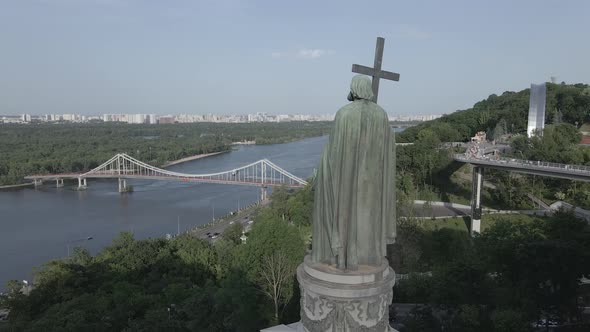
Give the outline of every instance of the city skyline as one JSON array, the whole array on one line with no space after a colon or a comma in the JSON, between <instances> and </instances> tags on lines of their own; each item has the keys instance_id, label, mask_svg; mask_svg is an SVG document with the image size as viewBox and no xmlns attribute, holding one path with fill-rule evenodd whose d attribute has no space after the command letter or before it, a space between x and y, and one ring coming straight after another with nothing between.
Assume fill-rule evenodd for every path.
<instances>
[{"instance_id":1,"label":"city skyline","mask_svg":"<svg viewBox=\"0 0 590 332\"><path fill-rule=\"evenodd\" d=\"M260 111L271 114L318 114L333 113L346 102L352 63L371 66L376 36L385 37L383 69L401 73L401 82L382 82L379 102L390 115L445 114L469 107L492 94L525 89L532 82L549 81L551 76L568 83L587 82L590 72L585 60L590 56L590 45L580 42L590 27L585 15L590 8L590 3L583 1L564 2L536 1L477 3L466 1L435 2L425 1L418 4L401 4L378 0L370 7L379 8L373 15L364 15L356 2L298 2L294 3L228 0L209 2L146 2L135 0L53 0L7 1L0 3L0 37L3 41L0 63L0 114L80 113L85 114L118 113L179 114L183 113L244 114Z\"/></svg>"},{"instance_id":2,"label":"city skyline","mask_svg":"<svg viewBox=\"0 0 590 332\"><path fill-rule=\"evenodd\" d=\"M336 114L270 114L258 112L253 114L169 114L163 115L136 113L128 114L107 114L95 115L71 114L55 114L33 115L26 113L18 115L6 115L0 114L0 124L5 123L16 123L49 122L70 122L74 123L101 122L122 122L132 124L164 124L205 122L234 123L273 122L316 121L333 121ZM433 120L442 116L431 114L429 115L389 115L389 121L408 122L419 122Z\"/></svg>"}]
</instances>

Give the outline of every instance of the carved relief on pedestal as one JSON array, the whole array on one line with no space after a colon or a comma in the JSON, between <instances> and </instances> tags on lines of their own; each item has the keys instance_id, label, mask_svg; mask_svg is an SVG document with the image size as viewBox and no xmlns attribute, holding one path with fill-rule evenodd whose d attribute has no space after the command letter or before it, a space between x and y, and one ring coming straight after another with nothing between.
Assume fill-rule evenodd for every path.
<instances>
[{"instance_id":1,"label":"carved relief on pedestal","mask_svg":"<svg viewBox=\"0 0 590 332\"><path fill-rule=\"evenodd\" d=\"M319 295L308 291L301 287L301 320L307 331L311 332L344 331L389 331L389 313L388 308L392 301L392 289L388 292L365 298L356 298L348 300Z\"/></svg>"}]
</instances>

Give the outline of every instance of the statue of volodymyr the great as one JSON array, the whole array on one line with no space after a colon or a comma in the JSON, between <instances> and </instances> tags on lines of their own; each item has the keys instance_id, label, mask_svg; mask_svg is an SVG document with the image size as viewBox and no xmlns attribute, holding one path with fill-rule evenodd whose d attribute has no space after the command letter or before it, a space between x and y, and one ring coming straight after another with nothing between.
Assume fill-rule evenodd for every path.
<instances>
[{"instance_id":1,"label":"statue of volodymyr the great","mask_svg":"<svg viewBox=\"0 0 590 332\"><path fill-rule=\"evenodd\" d=\"M386 245L395 242L395 148L394 137L389 125L387 113L373 101L371 81L367 76L357 75L352 78L350 93L348 99L352 102L341 108L336 115L334 127L322 155L315 182L315 197L313 215L312 262L316 263L335 264L339 270L356 270L362 266L380 266L386 254Z\"/></svg>"}]
</instances>

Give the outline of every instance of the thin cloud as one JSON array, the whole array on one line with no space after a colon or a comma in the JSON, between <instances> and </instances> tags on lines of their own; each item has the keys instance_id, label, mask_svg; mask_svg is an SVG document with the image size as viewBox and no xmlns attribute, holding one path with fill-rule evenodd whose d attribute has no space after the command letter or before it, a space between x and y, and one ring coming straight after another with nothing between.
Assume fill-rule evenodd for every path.
<instances>
[{"instance_id":1,"label":"thin cloud","mask_svg":"<svg viewBox=\"0 0 590 332\"><path fill-rule=\"evenodd\" d=\"M275 51L270 54L272 58L278 59L281 58L289 58L309 60L313 59L317 59L323 56L333 53L334 52L327 50L319 49L302 48L296 51Z\"/></svg>"},{"instance_id":2,"label":"thin cloud","mask_svg":"<svg viewBox=\"0 0 590 332\"><path fill-rule=\"evenodd\" d=\"M320 57L328 53L324 50L320 49L302 49L298 51L297 55L299 58L308 59L315 59Z\"/></svg>"}]
</instances>

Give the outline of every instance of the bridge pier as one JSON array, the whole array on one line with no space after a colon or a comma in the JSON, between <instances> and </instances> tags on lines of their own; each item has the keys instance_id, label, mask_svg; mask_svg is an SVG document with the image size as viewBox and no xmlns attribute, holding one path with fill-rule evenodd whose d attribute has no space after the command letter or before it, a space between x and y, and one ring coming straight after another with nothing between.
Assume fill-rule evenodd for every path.
<instances>
[{"instance_id":1,"label":"bridge pier","mask_svg":"<svg viewBox=\"0 0 590 332\"><path fill-rule=\"evenodd\" d=\"M481 200L481 195L483 186L483 182L484 168L480 167L474 166L472 176L472 184L471 207L471 234L477 233L481 233L481 217L482 213Z\"/></svg>"},{"instance_id":2,"label":"bridge pier","mask_svg":"<svg viewBox=\"0 0 590 332\"><path fill-rule=\"evenodd\" d=\"M87 188L87 179L85 178L78 177L78 190L83 190Z\"/></svg>"},{"instance_id":3,"label":"bridge pier","mask_svg":"<svg viewBox=\"0 0 590 332\"><path fill-rule=\"evenodd\" d=\"M261 186L261 192L260 201L262 202L266 200L267 200L268 193L267 188L266 186Z\"/></svg>"},{"instance_id":4,"label":"bridge pier","mask_svg":"<svg viewBox=\"0 0 590 332\"><path fill-rule=\"evenodd\" d=\"M37 187L43 184L42 179L34 179L34 187Z\"/></svg>"},{"instance_id":5,"label":"bridge pier","mask_svg":"<svg viewBox=\"0 0 590 332\"><path fill-rule=\"evenodd\" d=\"M118 178L118 189L119 193L123 193L128 191L128 187L126 183L126 179L122 178Z\"/></svg>"},{"instance_id":6,"label":"bridge pier","mask_svg":"<svg viewBox=\"0 0 590 332\"><path fill-rule=\"evenodd\" d=\"M64 183L63 178L57 178L56 181L56 186L57 188L64 187Z\"/></svg>"}]
</instances>

